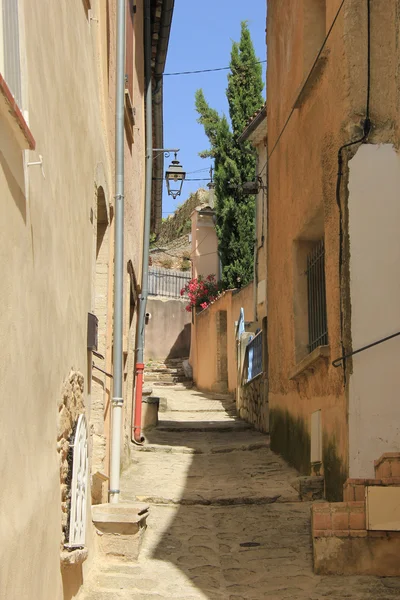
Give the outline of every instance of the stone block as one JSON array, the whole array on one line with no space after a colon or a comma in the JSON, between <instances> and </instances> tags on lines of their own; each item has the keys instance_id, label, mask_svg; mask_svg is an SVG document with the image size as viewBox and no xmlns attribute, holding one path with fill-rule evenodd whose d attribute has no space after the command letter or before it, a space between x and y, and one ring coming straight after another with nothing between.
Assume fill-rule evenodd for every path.
<instances>
[{"instance_id":1,"label":"stone block","mask_svg":"<svg viewBox=\"0 0 400 600\"><path fill-rule=\"evenodd\" d=\"M138 559L141 544L146 527L148 512L148 505L143 503L127 504L104 504L92 506L92 519L96 529L97 537L97 548L100 555L109 558L117 558L124 561L133 562Z\"/></svg>"},{"instance_id":2,"label":"stone block","mask_svg":"<svg viewBox=\"0 0 400 600\"><path fill-rule=\"evenodd\" d=\"M299 477L290 484L299 492L300 498L305 501L319 500L323 499L324 495L324 477L320 476L302 476L304 477Z\"/></svg>"},{"instance_id":3,"label":"stone block","mask_svg":"<svg viewBox=\"0 0 400 600\"><path fill-rule=\"evenodd\" d=\"M142 405L142 429L145 431L152 428L156 427L158 423L158 416L160 400L158 397L148 396L150 397L143 398Z\"/></svg>"},{"instance_id":4,"label":"stone block","mask_svg":"<svg viewBox=\"0 0 400 600\"><path fill-rule=\"evenodd\" d=\"M92 505L97 505L107 503L108 497L108 484L109 478L104 474L100 472L93 473L92 480L91 492L92 496Z\"/></svg>"},{"instance_id":5,"label":"stone block","mask_svg":"<svg viewBox=\"0 0 400 600\"><path fill-rule=\"evenodd\" d=\"M400 537L396 537L379 532L372 532L380 535L375 536L367 535L367 532L355 531L350 536L346 537L336 535L319 537L314 538L313 543L314 569L317 574L324 575L370 575L388 577L400 576L400 562L398 558L400 554Z\"/></svg>"}]
</instances>

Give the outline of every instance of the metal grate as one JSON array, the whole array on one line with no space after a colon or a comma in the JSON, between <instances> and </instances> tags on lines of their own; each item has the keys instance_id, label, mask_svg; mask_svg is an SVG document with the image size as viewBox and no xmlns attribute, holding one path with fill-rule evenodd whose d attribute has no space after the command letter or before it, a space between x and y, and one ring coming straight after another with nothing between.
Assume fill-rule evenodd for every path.
<instances>
[{"instance_id":1,"label":"metal grate","mask_svg":"<svg viewBox=\"0 0 400 600\"><path fill-rule=\"evenodd\" d=\"M308 299L308 318L309 340L308 347L310 353L319 346L328 345L328 333L327 324L326 301L325 270L325 258L324 240L320 240L315 246L307 257L307 268L306 273L307 277Z\"/></svg>"},{"instance_id":2,"label":"metal grate","mask_svg":"<svg viewBox=\"0 0 400 600\"><path fill-rule=\"evenodd\" d=\"M149 295L177 298L181 297L181 289L191 280L191 274L173 270L154 267L149 267L149 280L148 278L149 286ZM187 297L186 293L183 297Z\"/></svg>"},{"instance_id":3,"label":"metal grate","mask_svg":"<svg viewBox=\"0 0 400 600\"><path fill-rule=\"evenodd\" d=\"M263 341L262 330L250 340L246 347L246 352L244 366L244 384L250 381L253 379L263 371L262 362L262 349Z\"/></svg>"},{"instance_id":4,"label":"metal grate","mask_svg":"<svg viewBox=\"0 0 400 600\"><path fill-rule=\"evenodd\" d=\"M2 6L3 40L4 66L4 78L13 95L20 108L22 104L20 60L19 35L18 0L1 0L0 7Z\"/></svg>"}]
</instances>

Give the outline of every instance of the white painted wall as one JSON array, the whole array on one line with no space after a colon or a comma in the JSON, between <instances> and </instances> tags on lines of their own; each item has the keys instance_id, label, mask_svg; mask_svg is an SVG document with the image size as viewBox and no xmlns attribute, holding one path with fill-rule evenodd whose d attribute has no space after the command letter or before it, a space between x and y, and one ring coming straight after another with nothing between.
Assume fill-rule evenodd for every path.
<instances>
[{"instance_id":1,"label":"white painted wall","mask_svg":"<svg viewBox=\"0 0 400 600\"><path fill-rule=\"evenodd\" d=\"M351 320L353 351L400 330L400 157L391 144L378 145L362 145L349 163L350 286L352 314ZM374 477L373 463L383 452L400 451L400 387L399 383L400 353L400 336L353 357L353 373L350 377L349 402L349 457L350 477Z\"/></svg>"}]
</instances>

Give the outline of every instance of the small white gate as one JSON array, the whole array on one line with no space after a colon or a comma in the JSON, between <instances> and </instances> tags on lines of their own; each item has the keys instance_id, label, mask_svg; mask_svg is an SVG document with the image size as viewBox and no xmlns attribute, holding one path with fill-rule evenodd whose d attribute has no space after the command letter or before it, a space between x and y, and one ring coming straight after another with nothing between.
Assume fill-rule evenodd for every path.
<instances>
[{"instance_id":1,"label":"small white gate","mask_svg":"<svg viewBox=\"0 0 400 600\"><path fill-rule=\"evenodd\" d=\"M86 523L87 491L88 483L88 433L86 419L82 413L78 419L74 440L73 451L71 494L69 537L66 547L81 547L85 545Z\"/></svg>"}]
</instances>

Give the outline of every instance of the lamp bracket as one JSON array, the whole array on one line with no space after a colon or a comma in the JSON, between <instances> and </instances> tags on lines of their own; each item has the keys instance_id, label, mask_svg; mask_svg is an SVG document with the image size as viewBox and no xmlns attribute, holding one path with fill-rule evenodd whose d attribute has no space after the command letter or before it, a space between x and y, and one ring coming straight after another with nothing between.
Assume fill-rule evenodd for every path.
<instances>
[{"instance_id":1,"label":"lamp bracket","mask_svg":"<svg viewBox=\"0 0 400 600\"><path fill-rule=\"evenodd\" d=\"M154 160L163 153L166 158L169 158L171 153L174 153L176 157L176 154L181 150L178 148L165 149L163 148L153 148L152 151L154 152L158 152L158 154L152 159Z\"/></svg>"}]
</instances>

